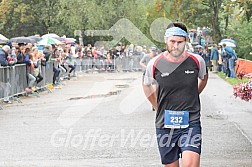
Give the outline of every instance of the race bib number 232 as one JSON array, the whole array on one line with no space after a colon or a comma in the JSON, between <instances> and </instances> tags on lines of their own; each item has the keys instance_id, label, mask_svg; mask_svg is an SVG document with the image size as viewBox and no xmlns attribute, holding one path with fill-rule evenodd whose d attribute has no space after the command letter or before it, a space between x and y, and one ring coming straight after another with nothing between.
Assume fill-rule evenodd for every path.
<instances>
[{"instance_id":1,"label":"race bib number 232","mask_svg":"<svg viewBox=\"0 0 252 167\"><path fill-rule=\"evenodd\" d=\"M189 126L189 112L187 111L179 111L165 110L164 117L164 127L167 128L185 128Z\"/></svg>"}]
</instances>

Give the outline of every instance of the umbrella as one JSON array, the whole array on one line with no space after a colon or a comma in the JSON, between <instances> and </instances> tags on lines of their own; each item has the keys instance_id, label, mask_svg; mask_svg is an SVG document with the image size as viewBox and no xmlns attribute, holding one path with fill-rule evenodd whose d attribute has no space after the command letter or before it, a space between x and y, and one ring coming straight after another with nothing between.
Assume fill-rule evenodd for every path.
<instances>
[{"instance_id":1,"label":"umbrella","mask_svg":"<svg viewBox=\"0 0 252 167\"><path fill-rule=\"evenodd\" d=\"M194 29L190 29L189 32L196 32L198 30Z\"/></svg>"},{"instance_id":2,"label":"umbrella","mask_svg":"<svg viewBox=\"0 0 252 167\"><path fill-rule=\"evenodd\" d=\"M37 42L33 39L28 37L13 37L15 38L12 38L8 41L12 42L21 43L32 43L33 44Z\"/></svg>"},{"instance_id":3,"label":"umbrella","mask_svg":"<svg viewBox=\"0 0 252 167\"><path fill-rule=\"evenodd\" d=\"M42 45L57 44L64 44L62 42L54 38L46 37L48 38L44 38L38 42L38 45Z\"/></svg>"},{"instance_id":4,"label":"umbrella","mask_svg":"<svg viewBox=\"0 0 252 167\"><path fill-rule=\"evenodd\" d=\"M46 37L55 38L59 38L59 36L57 34L53 33L50 33L43 35L42 38L48 38Z\"/></svg>"},{"instance_id":5,"label":"umbrella","mask_svg":"<svg viewBox=\"0 0 252 167\"><path fill-rule=\"evenodd\" d=\"M6 41L5 41L1 39L0 40L0 44L6 44Z\"/></svg>"},{"instance_id":6,"label":"umbrella","mask_svg":"<svg viewBox=\"0 0 252 167\"><path fill-rule=\"evenodd\" d=\"M0 34L0 39L4 41L10 40L4 36L5 35Z\"/></svg>"},{"instance_id":7,"label":"umbrella","mask_svg":"<svg viewBox=\"0 0 252 167\"><path fill-rule=\"evenodd\" d=\"M71 38L65 38L64 41L66 44L74 44L76 40L77 39Z\"/></svg>"},{"instance_id":8,"label":"umbrella","mask_svg":"<svg viewBox=\"0 0 252 167\"><path fill-rule=\"evenodd\" d=\"M60 41L63 41L64 43L65 39L61 37L50 37L56 39Z\"/></svg>"},{"instance_id":9,"label":"umbrella","mask_svg":"<svg viewBox=\"0 0 252 167\"><path fill-rule=\"evenodd\" d=\"M236 44L235 44L231 42L220 42L219 45L227 44L226 45L226 46L235 47L236 47Z\"/></svg>"},{"instance_id":10,"label":"umbrella","mask_svg":"<svg viewBox=\"0 0 252 167\"><path fill-rule=\"evenodd\" d=\"M234 40L230 39L222 39L220 42L221 45L225 44L224 43L228 46L235 47L237 46L237 44Z\"/></svg>"},{"instance_id":11,"label":"umbrella","mask_svg":"<svg viewBox=\"0 0 252 167\"><path fill-rule=\"evenodd\" d=\"M41 40L42 38L38 36L29 36L29 38L33 39L37 42Z\"/></svg>"},{"instance_id":12,"label":"umbrella","mask_svg":"<svg viewBox=\"0 0 252 167\"><path fill-rule=\"evenodd\" d=\"M204 47L200 45L196 45L195 48L201 48Z\"/></svg>"},{"instance_id":13,"label":"umbrella","mask_svg":"<svg viewBox=\"0 0 252 167\"><path fill-rule=\"evenodd\" d=\"M208 44L208 47L211 47L215 45L216 44Z\"/></svg>"},{"instance_id":14,"label":"umbrella","mask_svg":"<svg viewBox=\"0 0 252 167\"><path fill-rule=\"evenodd\" d=\"M227 39L223 39L219 42L230 42L236 44L236 43L233 39L225 38Z\"/></svg>"}]
</instances>

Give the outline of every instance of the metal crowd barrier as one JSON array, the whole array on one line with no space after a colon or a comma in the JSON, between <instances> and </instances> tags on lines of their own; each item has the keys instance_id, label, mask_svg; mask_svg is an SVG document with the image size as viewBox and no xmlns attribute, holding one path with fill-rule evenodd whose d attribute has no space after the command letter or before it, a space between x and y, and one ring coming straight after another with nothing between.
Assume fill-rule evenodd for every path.
<instances>
[{"instance_id":1,"label":"metal crowd barrier","mask_svg":"<svg viewBox=\"0 0 252 167\"><path fill-rule=\"evenodd\" d=\"M10 89L10 82L7 80L9 80L9 76L7 75L9 72L8 73L9 69L4 67L0 67L0 98L2 98L6 96L8 96L8 90ZM6 89L7 91L5 91Z\"/></svg>"},{"instance_id":2,"label":"metal crowd barrier","mask_svg":"<svg viewBox=\"0 0 252 167\"><path fill-rule=\"evenodd\" d=\"M87 57L80 59L74 59L76 68L75 71L78 72L98 71L115 71L113 72L120 71L139 71L143 70L139 63L143 55L134 55L131 57L125 57L127 56L119 57L114 58L116 59L107 60L109 59L97 58L87 58Z\"/></svg>"},{"instance_id":3,"label":"metal crowd barrier","mask_svg":"<svg viewBox=\"0 0 252 167\"><path fill-rule=\"evenodd\" d=\"M10 79L12 88L11 95L13 95L23 92L24 90L27 86L26 69L26 65L22 64L17 64L19 65L16 65L10 68L13 70L10 73Z\"/></svg>"},{"instance_id":4,"label":"metal crowd barrier","mask_svg":"<svg viewBox=\"0 0 252 167\"><path fill-rule=\"evenodd\" d=\"M76 72L80 72L97 71L115 71L116 69L116 61L114 60L101 59L97 58L98 59L92 58L84 58L82 59L74 59L75 64L74 62L76 68L75 69Z\"/></svg>"},{"instance_id":5,"label":"metal crowd barrier","mask_svg":"<svg viewBox=\"0 0 252 167\"><path fill-rule=\"evenodd\" d=\"M123 57L121 61L122 65L122 70L125 71L139 71L143 70L141 66L140 65L140 60L142 59L143 55L141 54L136 54L132 55L132 57Z\"/></svg>"},{"instance_id":6,"label":"metal crowd barrier","mask_svg":"<svg viewBox=\"0 0 252 167\"><path fill-rule=\"evenodd\" d=\"M39 85L37 86L43 87L49 84L52 84L53 80L53 61L49 62L46 62L45 66L41 66L41 75L43 78L43 79Z\"/></svg>"},{"instance_id":7,"label":"metal crowd barrier","mask_svg":"<svg viewBox=\"0 0 252 167\"><path fill-rule=\"evenodd\" d=\"M2 98L6 98L6 97L15 95L24 91L24 90L27 86L26 69L26 65L21 64L19 65L12 66L6 67L0 67L0 99Z\"/></svg>"},{"instance_id":8,"label":"metal crowd barrier","mask_svg":"<svg viewBox=\"0 0 252 167\"><path fill-rule=\"evenodd\" d=\"M7 100L10 98L12 98L21 94L26 94L25 90L28 86L27 80L26 65L24 64L17 64L17 65L5 67L0 67L0 100ZM47 85L52 83L53 75L53 62L47 62L45 66L41 66L41 74L43 78L43 79L37 86L41 88L45 87Z\"/></svg>"},{"instance_id":9,"label":"metal crowd barrier","mask_svg":"<svg viewBox=\"0 0 252 167\"><path fill-rule=\"evenodd\" d=\"M138 71L142 69L139 64L140 59L142 58L141 55L134 55L131 57L125 57L108 60L109 59L97 58L99 59L92 58L74 59L75 71L76 72L101 71L110 71L114 72L119 71ZM21 94L26 94L25 90L28 86L27 80L26 65L24 64L17 64L17 65L5 67L0 67L0 101L5 98L9 98L17 96ZM44 66L40 66L40 73L43 79L39 84L34 86L40 88L47 88L47 85L52 84L53 80L53 71L54 61L49 61L51 62L46 62ZM1 110L1 105L0 108Z\"/></svg>"}]
</instances>

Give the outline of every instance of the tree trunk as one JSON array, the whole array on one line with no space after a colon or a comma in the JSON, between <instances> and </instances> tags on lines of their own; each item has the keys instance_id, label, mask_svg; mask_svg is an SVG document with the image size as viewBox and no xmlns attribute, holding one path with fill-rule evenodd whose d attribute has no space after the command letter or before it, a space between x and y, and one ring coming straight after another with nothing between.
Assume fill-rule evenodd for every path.
<instances>
[{"instance_id":1,"label":"tree trunk","mask_svg":"<svg viewBox=\"0 0 252 167\"><path fill-rule=\"evenodd\" d=\"M229 19L228 14L225 18L225 31L227 31L227 28L229 23Z\"/></svg>"},{"instance_id":2,"label":"tree trunk","mask_svg":"<svg viewBox=\"0 0 252 167\"><path fill-rule=\"evenodd\" d=\"M212 19L213 36L213 40L216 42L220 40L221 39L221 35L219 23L219 19L218 15L219 13L220 7L222 0L220 3L220 0L211 0L209 1L210 5L210 9L212 9L213 10Z\"/></svg>"},{"instance_id":3,"label":"tree trunk","mask_svg":"<svg viewBox=\"0 0 252 167\"><path fill-rule=\"evenodd\" d=\"M252 14L252 10L251 12L252 8L252 3L251 5L248 1L247 3L246 1L247 7L249 10L246 11L246 19L249 24L250 20Z\"/></svg>"}]
</instances>

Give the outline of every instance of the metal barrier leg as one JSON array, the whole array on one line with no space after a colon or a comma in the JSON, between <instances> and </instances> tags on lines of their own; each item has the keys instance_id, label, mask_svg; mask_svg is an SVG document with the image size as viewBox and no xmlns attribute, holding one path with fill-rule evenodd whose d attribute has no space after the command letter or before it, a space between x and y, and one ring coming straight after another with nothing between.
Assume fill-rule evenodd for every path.
<instances>
[{"instance_id":1,"label":"metal barrier leg","mask_svg":"<svg viewBox=\"0 0 252 167\"><path fill-rule=\"evenodd\" d=\"M44 87L44 91L45 89L48 93L52 93L52 92L48 87Z\"/></svg>"},{"instance_id":2,"label":"metal barrier leg","mask_svg":"<svg viewBox=\"0 0 252 167\"><path fill-rule=\"evenodd\" d=\"M32 92L33 95L37 97L40 97L38 92L34 92L36 91Z\"/></svg>"},{"instance_id":3,"label":"metal barrier leg","mask_svg":"<svg viewBox=\"0 0 252 167\"><path fill-rule=\"evenodd\" d=\"M22 103L22 100L21 102L20 98L14 96L13 98L12 96L13 101L17 101L18 103Z\"/></svg>"}]
</instances>

